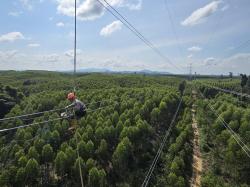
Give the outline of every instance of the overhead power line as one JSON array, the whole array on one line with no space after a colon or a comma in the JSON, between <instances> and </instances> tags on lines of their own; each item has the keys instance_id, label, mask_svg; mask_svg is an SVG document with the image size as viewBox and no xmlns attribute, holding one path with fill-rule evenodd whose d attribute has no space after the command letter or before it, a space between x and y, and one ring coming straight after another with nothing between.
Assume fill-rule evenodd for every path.
<instances>
[{"instance_id":1,"label":"overhead power line","mask_svg":"<svg viewBox=\"0 0 250 187\"><path fill-rule=\"evenodd\" d=\"M42 124L47 123L54 121L58 121L62 119L68 119L68 117L59 117L61 118L57 118L44 121L30 124L26 125L19 126L10 128L2 129L0 129L0 132L5 132L15 130L21 128L25 128L31 126ZM90 110L92 109L87 109L87 112L94 112L98 110L100 110L107 107L114 105L115 104L109 104L111 105L107 105L103 107L100 107L96 109Z\"/></svg>"},{"instance_id":2,"label":"overhead power line","mask_svg":"<svg viewBox=\"0 0 250 187\"><path fill-rule=\"evenodd\" d=\"M26 114L10 117L0 119L0 122L8 121L18 119L25 120L23 121L28 120L29 120L37 118L38 117L32 117L35 116L41 115L47 112L49 113L52 112L56 112L60 111L65 110L67 106L66 107L55 109L39 112L32 113ZM102 100L94 102L89 102L85 104L87 106L91 104L101 103L105 101L110 101L110 99L104 99L106 100ZM28 117L27 119L23 119L27 117ZM72 107L71 105L70 107Z\"/></svg>"},{"instance_id":3,"label":"overhead power line","mask_svg":"<svg viewBox=\"0 0 250 187\"><path fill-rule=\"evenodd\" d=\"M250 98L250 95L245 93L242 93L231 90L229 90L217 87L209 85L210 84L205 84L200 82L200 84L205 86L208 87L215 89L219 91L231 94L236 95L243 97Z\"/></svg>"},{"instance_id":4,"label":"overhead power line","mask_svg":"<svg viewBox=\"0 0 250 187\"><path fill-rule=\"evenodd\" d=\"M230 50L227 51L223 56L224 58L228 58L228 56L233 55L233 52L237 50L241 50L246 48L250 46L250 39L247 40L242 42L238 45L239 46L234 47Z\"/></svg>"},{"instance_id":5,"label":"overhead power line","mask_svg":"<svg viewBox=\"0 0 250 187\"><path fill-rule=\"evenodd\" d=\"M208 100L208 105L211 111L215 114L222 124L229 132L237 143L250 159L250 150L248 146L244 143L239 135L234 131L233 130L225 121L217 112ZM206 98L203 94L199 89L197 89L202 97L202 98L206 99Z\"/></svg>"},{"instance_id":6,"label":"overhead power line","mask_svg":"<svg viewBox=\"0 0 250 187\"><path fill-rule=\"evenodd\" d=\"M250 46L250 39L248 40L243 42L238 45L237 47L233 48L233 50L242 49L246 48L246 47Z\"/></svg>"},{"instance_id":7,"label":"overhead power line","mask_svg":"<svg viewBox=\"0 0 250 187\"><path fill-rule=\"evenodd\" d=\"M42 124L51 122L56 121L63 119L67 119L64 117L59 117L61 118L57 118L53 119L40 122L30 124L26 125L19 126L5 129L1 129L0 132L5 132L15 130L21 128L25 128L31 126Z\"/></svg>"},{"instance_id":8,"label":"overhead power line","mask_svg":"<svg viewBox=\"0 0 250 187\"><path fill-rule=\"evenodd\" d=\"M177 43L178 48L180 56L182 56L184 59L184 54L181 47L180 46L180 42L177 32L175 28L175 26L172 15L171 14L168 4L168 0L164 0L165 4L166 12L167 10L168 17L170 21L173 33L174 33L175 39Z\"/></svg>"},{"instance_id":9,"label":"overhead power line","mask_svg":"<svg viewBox=\"0 0 250 187\"><path fill-rule=\"evenodd\" d=\"M130 31L134 34L143 42L150 48L159 56L165 61L169 64L176 68L179 72L182 72L182 70L177 66L167 57L157 48L156 49L155 45L151 42L135 28L124 16L120 13L109 3L105 0L102 0L107 4L105 5L101 0L97 0L102 6L116 18L122 22Z\"/></svg>"},{"instance_id":10,"label":"overhead power line","mask_svg":"<svg viewBox=\"0 0 250 187\"><path fill-rule=\"evenodd\" d=\"M182 102L182 98L181 98L176 111L174 115L170 125L163 139L162 143L161 143L156 155L155 156L153 161L149 169L141 186L141 187L145 187L147 186L153 172L155 167L162 152L167 140L168 136L169 136L175 121L177 116Z\"/></svg>"},{"instance_id":11,"label":"overhead power line","mask_svg":"<svg viewBox=\"0 0 250 187\"><path fill-rule=\"evenodd\" d=\"M43 114L47 112L53 112L60 111L65 109L65 107L63 108L56 109L45 111L39 112L26 114L17 116L9 117L0 119L0 122L7 121L11 120L24 118L27 117L39 115Z\"/></svg>"}]
</instances>

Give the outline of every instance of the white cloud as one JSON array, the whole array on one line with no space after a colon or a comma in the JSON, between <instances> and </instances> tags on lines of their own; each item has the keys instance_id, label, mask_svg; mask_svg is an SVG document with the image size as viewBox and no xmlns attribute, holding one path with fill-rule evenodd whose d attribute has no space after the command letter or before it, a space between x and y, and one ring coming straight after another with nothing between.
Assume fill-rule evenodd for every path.
<instances>
[{"instance_id":1,"label":"white cloud","mask_svg":"<svg viewBox=\"0 0 250 187\"><path fill-rule=\"evenodd\" d=\"M96 0L85 0L83 1L77 0L77 18L84 21L89 20L94 20L103 16L105 12L105 8ZM140 10L142 6L142 0L107 0L107 2L111 5L115 7L125 7L131 10ZM58 4L57 8L57 12L64 15L73 17L74 15L74 1L70 0L57 0ZM105 4L104 0L102 4Z\"/></svg>"},{"instance_id":2,"label":"white cloud","mask_svg":"<svg viewBox=\"0 0 250 187\"><path fill-rule=\"evenodd\" d=\"M204 61L204 64L208 66L209 65L216 65L215 61L217 60L213 57L208 57L210 58L206 58Z\"/></svg>"},{"instance_id":3,"label":"white cloud","mask_svg":"<svg viewBox=\"0 0 250 187\"><path fill-rule=\"evenodd\" d=\"M71 63L66 61L57 54L29 54L17 53L14 57L6 59L0 60L0 69L3 70L56 70L66 70L71 68L72 70L72 65ZM1 59L1 54L0 57Z\"/></svg>"},{"instance_id":4,"label":"white cloud","mask_svg":"<svg viewBox=\"0 0 250 187\"><path fill-rule=\"evenodd\" d=\"M80 2L79 0L77 2L77 18L81 20L92 20L96 19L100 17L104 14L104 10L105 8L96 0L86 0L81 3ZM74 5L74 1L70 0L58 0L58 4L59 2L57 9L58 13L69 16L74 16L74 10L75 12Z\"/></svg>"},{"instance_id":5,"label":"white cloud","mask_svg":"<svg viewBox=\"0 0 250 187\"><path fill-rule=\"evenodd\" d=\"M193 58L193 54L191 54L186 57L188 58Z\"/></svg>"},{"instance_id":6,"label":"white cloud","mask_svg":"<svg viewBox=\"0 0 250 187\"><path fill-rule=\"evenodd\" d=\"M22 14L24 13L22 11L18 11L16 12L9 12L8 15L10 16L17 17L21 15Z\"/></svg>"},{"instance_id":7,"label":"white cloud","mask_svg":"<svg viewBox=\"0 0 250 187\"><path fill-rule=\"evenodd\" d=\"M234 46L230 46L226 48L226 51L230 51L236 48Z\"/></svg>"},{"instance_id":8,"label":"white cloud","mask_svg":"<svg viewBox=\"0 0 250 187\"><path fill-rule=\"evenodd\" d=\"M242 67L243 68L248 68L246 69L250 70L250 53L239 53L237 54L236 54L223 60L223 63L222 64L228 65L232 65L236 66L237 65ZM247 64L248 66L249 67L243 66L241 65L243 64Z\"/></svg>"},{"instance_id":9,"label":"white cloud","mask_svg":"<svg viewBox=\"0 0 250 187\"><path fill-rule=\"evenodd\" d=\"M107 55L108 56L97 57L93 57L80 63L82 67L89 68L94 67L98 68L111 70L116 71L138 71L148 69L146 70L159 71L166 71L170 70L170 66L164 62L158 63L154 63L152 67L152 63L146 62L143 60L141 60L133 58L129 58L117 56Z\"/></svg>"},{"instance_id":10,"label":"white cloud","mask_svg":"<svg viewBox=\"0 0 250 187\"><path fill-rule=\"evenodd\" d=\"M203 65L207 66L204 68L203 66L203 71L207 72L211 72L214 74L228 74L228 72L232 72L235 74L241 73L250 74L250 53L239 53L229 57L221 59L216 59L211 57L211 59L208 58L207 63ZM211 68L210 70L208 66L212 67Z\"/></svg>"},{"instance_id":11,"label":"white cloud","mask_svg":"<svg viewBox=\"0 0 250 187\"><path fill-rule=\"evenodd\" d=\"M55 54L44 55L43 58L45 61L50 62L55 62L59 61L59 55L54 53Z\"/></svg>"},{"instance_id":12,"label":"white cloud","mask_svg":"<svg viewBox=\"0 0 250 187\"><path fill-rule=\"evenodd\" d=\"M78 7L77 11L77 15L80 20L92 20L96 19L100 17L104 14L105 8L96 0L86 0Z\"/></svg>"},{"instance_id":13,"label":"white cloud","mask_svg":"<svg viewBox=\"0 0 250 187\"><path fill-rule=\"evenodd\" d=\"M121 22L117 20L118 21L115 21L101 29L100 34L102 36L108 36L112 34L112 33L121 29L123 24L121 23L123 22Z\"/></svg>"},{"instance_id":14,"label":"white cloud","mask_svg":"<svg viewBox=\"0 0 250 187\"><path fill-rule=\"evenodd\" d=\"M77 55L77 70L84 68L84 69L91 68L103 68L111 70L120 71L124 71L128 70L133 71L137 70L148 69L156 71L163 71L176 72L172 66L163 61L156 62L152 61L146 57L140 58L135 58L133 54L130 57L125 55L119 56L115 54L123 54L121 50L119 53L112 51L103 51L96 51L98 52L90 51ZM64 52L53 54L21 54L14 50L12 51L0 51L0 70L25 70L29 69L46 70L61 70L65 71L73 69L73 65L71 60L69 60L69 56L66 56L66 52ZM228 72L232 72L235 74L239 73L243 73L250 74L250 53L243 53L241 54L237 54L227 58L223 59L216 58L212 57L206 59L207 64L204 63L204 59L199 59L193 58L188 60L193 64L194 71L198 74L228 74ZM183 59L174 59L176 63L179 63L181 67L187 68L187 63L182 63ZM71 55L73 50L68 50L71 51ZM126 51L123 52L127 53Z\"/></svg>"},{"instance_id":15,"label":"white cloud","mask_svg":"<svg viewBox=\"0 0 250 187\"><path fill-rule=\"evenodd\" d=\"M16 40L24 39L24 37L22 33L20 32L9 32L11 33L4 34L0 36L0 42L12 42Z\"/></svg>"},{"instance_id":16,"label":"white cloud","mask_svg":"<svg viewBox=\"0 0 250 187\"><path fill-rule=\"evenodd\" d=\"M65 56L70 57L72 58L74 54L74 50L72 49L70 50L68 50L64 52L64 54ZM76 49L76 54L78 55L82 53L82 50L80 49Z\"/></svg>"},{"instance_id":17,"label":"white cloud","mask_svg":"<svg viewBox=\"0 0 250 187\"><path fill-rule=\"evenodd\" d=\"M204 22L207 17L208 17L217 11L218 8L220 3L222 3L222 1L220 0L216 1L213 1L205 6L196 10L187 18L183 21L182 20L181 25L186 26L191 26L199 24Z\"/></svg>"},{"instance_id":18,"label":"white cloud","mask_svg":"<svg viewBox=\"0 0 250 187\"><path fill-rule=\"evenodd\" d=\"M70 32L66 35L70 38L74 38L75 34L75 32L71 30L72 31L68 31Z\"/></svg>"},{"instance_id":19,"label":"white cloud","mask_svg":"<svg viewBox=\"0 0 250 187\"><path fill-rule=\"evenodd\" d=\"M140 10L142 7L142 0L137 0L136 2L132 3L124 3L124 6L130 9L131 10Z\"/></svg>"},{"instance_id":20,"label":"white cloud","mask_svg":"<svg viewBox=\"0 0 250 187\"><path fill-rule=\"evenodd\" d=\"M33 9L33 5L32 7L30 0L19 0L23 6L25 8L29 10L32 10Z\"/></svg>"},{"instance_id":21,"label":"white cloud","mask_svg":"<svg viewBox=\"0 0 250 187\"><path fill-rule=\"evenodd\" d=\"M66 25L62 22L58 22L56 25L59 27L64 27Z\"/></svg>"},{"instance_id":22,"label":"white cloud","mask_svg":"<svg viewBox=\"0 0 250 187\"><path fill-rule=\"evenodd\" d=\"M8 60L15 56L18 52L17 50L11 50L7 51L0 51L0 58L1 60L5 60L8 59Z\"/></svg>"},{"instance_id":23,"label":"white cloud","mask_svg":"<svg viewBox=\"0 0 250 187\"><path fill-rule=\"evenodd\" d=\"M106 0L110 5L114 6L118 6L118 7L123 5L124 4L124 0ZM105 4L104 0L103 3Z\"/></svg>"},{"instance_id":24,"label":"white cloud","mask_svg":"<svg viewBox=\"0 0 250 187\"><path fill-rule=\"evenodd\" d=\"M193 46L189 48L188 47L188 51L194 52L198 52L202 50L202 48L198 46Z\"/></svg>"},{"instance_id":25,"label":"white cloud","mask_svg":"<svg viewBox=\"0 0 250 187\"><path fill-rule=\"evenodd\" d=\"M24 8L30 11L33 10L34 6L35 5L39 3L42 3L46 0L18 0L19 2L22 6ZM52 0L50 1L54 1L56 0ZM16 5L16 2L15 3Z\"/></svg>"},{"instance_id":26,"label":"white cloud","mask_svg":"<svg viewBox=\"0 0 250 187\"><path fill-rule=\"evenodd\" d=\"M221 8L221 11L225 11L230 7L228 4L224 6Z\"/></svg>"},{"instance_id":27,"label":"white cloud","mask_svg":"<svg viewBox=\"0 0 250 187\"><path fill-rule=\"evenodd\" d=\"M58 4L57 9L58 13L69 16L74 16L74 1L70 0L57 0ZM77 0L77 4L79 4L79 0Z\"/></svg>"},{"instance_id":28,"label":"white cloud","mask_svg":"<svg viewBox=\"0 0 250 187\"><path fill-rule=\"evenodd\" d=\"M32 43L28 44L28 47L40 47L40 44L36 43Z\"/></svg>"},{"instance_id":29,"label":"white cloud","mask_svg":"<svg viewBox=\"0 0 250 187\"><path fill-rule=\"evenodd\" d=\"M140 10L142 6L142 0L107 0L108 3L113 6L121 7L125 7L129 9L130 10Z\"/></svg>"}]
</instances>

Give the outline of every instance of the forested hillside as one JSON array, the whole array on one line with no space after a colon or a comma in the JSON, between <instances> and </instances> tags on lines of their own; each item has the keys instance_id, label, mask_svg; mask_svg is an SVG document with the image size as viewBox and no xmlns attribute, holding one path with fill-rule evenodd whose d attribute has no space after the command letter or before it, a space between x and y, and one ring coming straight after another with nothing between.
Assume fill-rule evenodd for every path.
<instances>
[{"instance_id":1,"label":"forested hillside","mask_svg":"<svg viewBox=\"0 0 250 187\"><path fill-rule=\"evenodd\" d=\"M81 186L81 175L84 186L116 186L120 187L133 186L141 186L151 165L163 139L180 104L177 116L148 184L156 187L174 186L178 187L189 186L192 175L193 134L192 123L192 105L197 104L197 117L199 129L201 133L201 148L204 165L202 176L202 186L250 186L250 160L219 121L216 116L208 107L208 101L231 127L250 147L250 118L249 103L228 94L213 92L197 83L190 83L186 84L182 78L162 76L129 75L80 74L75 78L69 74L46 72L1 72L1 92L16 102L6 114L1 112L1 115L12 119L1 121L0 135L0 186ZM65 96L73 89L76 82L76 93L78 98L87 105L87 116L77 121L60 118L60 114L69 103ZM204 99L201 94L196 99L192 98L192 90L201 91L209 100ZM37 115L14 119L10 117L37 112ZM27 127L1 132L2 130L30 124L35 124ZM77 125L76 131L72 134L68 129L73 125ZM16 96L9 92L9 88L16 91ZM236 80L231 83L236 86L240 81Z\"/></svg>"}]
</instances>

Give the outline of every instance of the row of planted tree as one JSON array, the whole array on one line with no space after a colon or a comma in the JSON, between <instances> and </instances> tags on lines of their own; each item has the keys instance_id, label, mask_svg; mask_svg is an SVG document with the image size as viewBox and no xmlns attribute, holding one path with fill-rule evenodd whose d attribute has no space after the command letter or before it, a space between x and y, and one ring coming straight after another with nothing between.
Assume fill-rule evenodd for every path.
<instances>
[{"instance_id":1,"label":"row of planted tree","mask_svg":"<svg viewBox=\"0 0 250 187\"><path fill-rule=\"evenodd\" d=\"M181 79L162 77L150 77L138 75L82 75L77 77L77 97L86 103L89 111L86 117L78 121L78 128L74 134L69 133L68 128L75 122L70 120L59 120L0 134L0 186L81 186L79 165L82 172L84 186L140 186L156 154L163 137L170 124L185 87L184 83L179 84ZM249 177L250 165L249 159L235 141L232 136L223 126L216 115L209 109L208 100L201 97L197 101L197 116L201 137L201 146L204 163L202 179L202 186L240 186L244 187L250 185ZM180 187L189 185L191 174L192 152L192 138L193 140L191 109L192 104L191 95L191 88L189 84L185 90L181 107L173 128L148 185L158 187L173 186ZM35 78L30 82L28 75L20 75L20 80L9 81L12 86L3 86L2 93L6 95L16 95L18 100L6 117L30 113L62 108L68 105L65 96L70 88L68 75L56 75L55 81L51 75L43 79ZM249 124L250 118L249 101L222 93L217 90L198 84L197 88L207 97L216 111L242 139L249 146L250 128ZM59 118L60 113L47 113L43 115L1 123L1 129ZM225 88L240 88L240 80L225 80ZM11 87L18 85L20 81L24 84L18 89ZM221 84L213 83L214 87ZM0 79L9 79L4 76ZM22 97L17 96L23 92Z\"/></svg>"},{"instance_id":2,"label":"row of planted tree","mask_svg":"<svg viewBox=\"0 0 250 187\"><path fill-rule=\"evenodd\" d=\"M202 186L206 187L215 186L240 186L244 187L250 185L250 162L249 158L239 145L238 145L233 136L225 127L219 118L224 119L225 123L235 132L248 147L250 146L250 119L249 100L242 102L241 98L235 97L229 94L215 93L207 88L205 89L201 87L201 91L210 99L206 100L201 96L197 102L198 108L197 116L200 127L201 135L201 148L204 158L204 171L202 179ZM210 110L209 103L215 110L216 111Z\"/></svg>"},{"instance_id":3,"label":"row of planted tree","mask_svg":"<svg viewBox=\"0 0 250 187\"><path fill-rule=\"evenodd\" d=\"M79 186L80 182L79 165L82 171L83 181L86 186L140 186L147 171L158 149L161 139L168 127L179 102L180 96L174 88L157 88L152 85L151 87L137 88L123 88L84 90L79 90L77 94L80 99L88 103L88 108L92 110L87 114L87 117L80 120L76 131L72 136L68 132L69 125L72 125L72 121L64 120L32 126L12 132L8 132L1 137L0 161L1 165L0 182L2 186L47 185L59 185ZM184 147L188 142L190 135L189 113L186 109L188 98L182 104L179 118L180 122L171 135L170 142L168 146L171 151L172 156L164 154L159 164L164 164L168 168L170 163L172 169L171 173L166 174L174 181L175 177L180 180L180 184L187 184L187 179L183 168L187 169L190 149ZM52 91L48 93L35 94L26 98L12 109L9 116L38 111L48 110L52 108L62 107L68 104L64 98L65 92L60 92ZM33 122L38 122L59 117L59 113L47 113L34 119L18 120L3 123L3 128L12 127ZM151 182L159 185L162 177L154 177ZM158 170L156 176L160 176L160 170ZM77 148L79 152L79 158L77 154ZM184 111L184 118L181 117Z\"/></svg>"}]
</instances>

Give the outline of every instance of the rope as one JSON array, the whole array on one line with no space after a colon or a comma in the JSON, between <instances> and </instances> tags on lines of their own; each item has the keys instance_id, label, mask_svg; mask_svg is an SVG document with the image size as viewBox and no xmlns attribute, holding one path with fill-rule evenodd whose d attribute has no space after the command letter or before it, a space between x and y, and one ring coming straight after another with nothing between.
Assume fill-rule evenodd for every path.
<instances>
[{"instance_id":1,"label":"rope","mask_svg":"<svg viewBox=\"0 0 250 187\"><path fill-rule=\"evenodd\" d=\"M75 26L74 24L75 28L74 29L75 33L73 34L75 34L74 37L74 76L76 73L76 0L75 1L75 13L74 22Z\"/></svg>"},{"instance_id":2,"label":"rope","mask_svg":"<svg viewBox=\"0 0 250 187\"><path fill-rule=\"evenodd\" d=\"M75 9L74 24L75 30L73 31L75 31L74 35L75 33L74 38L74 93L76 93L76 80L75 82L76 76L76 42L77 42L76 38L77 40L76 35L76 17L77 11L75 10L77 10L76 5L76 3L77 5L76 0L75 1ZM84 187L82 173L80 162L80 158L79 154L78 145L77 135L76 134L76 138L77 154L79 162L79 171L81 182L81 186Z\"/></svg>"},{"instance_id":3,"label":"rope","mask_svg":"<svg viewBox=\"0 0 250 187\"><path fill-rule=\"evenodd\" d=\"M151 165L143 182L141 186L141 187L145 187L147 186L149 181L151 177L155 167L161 154L164 147L167 139L171 131L177 116L182 102L182 98L181 98L176 111L173 117L170 125L163 139L162 143L161 143L156 155L155 156L153 161Z\"/></svg>"},{"instance_id":4,"label":"rope","mask_svg":"<svg viewBox=\"0 0 250 187\"><path fill-rule=\"evenodd\" d=\"M232 129L225 121L216 111L209 101L208 100L208 105L209 107L214 113L217 117L222 123L222 124L230 133L234 139L241 148L246 154L250 159L250 150L248 146L243 142L238 134L232 130ZM198 89L199 92L201 96L205 99L206 99L206 98L200 90Z\"/></svg>"},{"instance_id":5,"label":"rope","mask_svg":"<svg viewBox=\"0 0 250 187\"><path fill-rule=\"evenodd\" d=\"M78 145L78 141L77 134L76 135L76 147L78 160L79 162L78 161L79 171L81 182L81 186L84 187L83 181L82 172L80 161L79 149Z\"/></svg>"},{"instance_id":6,"label":"rope","mask_svg":"<svg viewBox=\"0 0 250 187\"><path fill-rule=\"evenodd\" d=\"M77 12L76 3L77 5L76 0L75 1L75 7L74 7L75 9L74 16L75 14L74 19L74 64L73 79L73 84L74 86L73 91L75 95L76 93L76 45L77 41L76 32L76 14Z\"/></svg>"}]
</instances>

